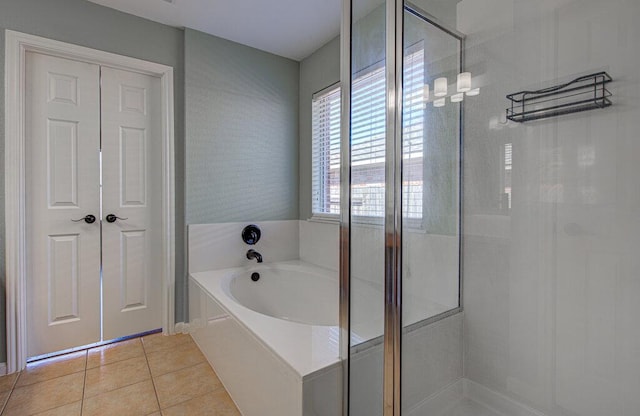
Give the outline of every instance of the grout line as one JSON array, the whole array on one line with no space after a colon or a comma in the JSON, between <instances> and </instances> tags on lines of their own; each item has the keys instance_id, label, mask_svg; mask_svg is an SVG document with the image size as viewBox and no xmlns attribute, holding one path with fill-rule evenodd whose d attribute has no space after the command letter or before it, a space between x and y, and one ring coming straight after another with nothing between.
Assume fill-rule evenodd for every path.
<instances>
[{"instance_id":1,"label":"grout line","mask_svg":"<svg viewBox=\"0 0 640 416\"><path fill-rule=\"evenodd\" d=\"M86 361L85 364L85 369L71 372L44 379L39 381L32 382L21 386L17 386L18 383L21 377L25 374L24 370L20 372L20 375L16 379L14 383L14 388L13 386L12 391L18 388L28 387L47 382L60 378L70 376L81 372L86 371Z\"/></svg>"},{"instance_id":2,"label":"grout line","mask_svg":"<svg viewBox=\"0 0 640 416\"><path fill-rule=\"evenodd\" d=\"M124 384L119 386L100 391L91 396L85 398L90 398L95 397L115 391L121 389L125 388L141 383L145 382L151 379L151 375L149 370L149 379L145 379L132 382L128 382L128 384ZM108 364L98 367L94 367L90 369L87 369L87 374L89 370L97 370L98 368L102 369L102 368L121 364L129 360L139 360L145 357L141 356L139 357L133 357L127 360L123 360Z\"/></svg>"},{"instance_id":3,"label":"grout line","mask_svg":"<svg viewBox=\"0 0 640 416\"><path fill-rule=\"evenodd\" d=\"M143 352L154 390L158 407L158 411L163 412L160 405L158 393L155 382L155 377L161 377L165 375L195 367L204 363L210 364L205 360L186 367L162 374L154 377L151 370L144 341L142 341L142 336L139 339L143 349ZM0 416L4 413L7 407L9 401L15 389L21 387L16 387L21 377L24 376L24 371L20 371L13 382L11 389L7 398L0 408ZM88 366L88 350L85 350L85 362L82 395L80 402L81 402L80 415L83 413L86 385ZM27 385L28 386L34 385L39 383L57 379L55 378L65 377L70 375L79 373L81 371L76 371L76 372L63 375ZM199 397L222 390L226 391L223 385L208 392L195 397ZM173 348L183 345L182 343L172 347ZM118 363L124 360L121 360L110 364ZM58 407L66 406L68 403ZM68 354L68 355L76 353L76 352ZM182 403L182 402L175 404L176 405Z\"/></svg>"},{"instance_id":4,"label":"grout line","mask_svg":"<svg viewBox=\"0 0 640 416\"><path fill-rule=\"evenodd\" d=\"M16 387L19 378L22 374L21 370L16 377L13 383L8 395L1 408L0 409L0 415L2 415L3 414L14 391Z\"/></svg>"},{"instance_id":5,"label":"grout line","mask_svg":"<svg viewBox=\"0 0 640 416\"><path fill-rule=\"evenodd\" d=\"M151 351L146 351L146 347L145 350L145 354L153 354L171 351L176 349L176 348L184 346L186 344L193 343L195 344L192 339L188 339L184 341L173 345L158 348L158 347ZM144 340L142 343L144 344Z\"/></svg>"},{"instance_id":6,"label":"grout line","mask_svg":"<svg viewBox=\"0 0 640 416\"><path fill-rule=\"evenodd\" d=\"M82 416L84 404L84 398L86 386L87 371L88 359L88 351L89 350L85 351L85 364L84 373L83 386L81 399L80 416Z\"/></svg>"},{"instance_id":7,"label":"grout line","mask_svg":"<svg viewBox=\"0 0 640 416\"><path fill-rule=\"evenodd\" d=\"M33 383L18 387L17 386L19 379L25 374L25 370L19 372L15 379L13 383L9 394L6 400L0 409L0 415L2 415L6 409L9 401L14 392L17 388L33 386L38 384L59 378L69 376L78 373L82 371L78 371L44 380ZM88 354L85 350L85 363L84 376L86 381L86 372L87 358ZM47 411L59 408L67 405L71 403L67 403L50 409L43 410ZM84 379L83 381L83 397L84 395ZM83 398L81 398L81 413L82 411L82 402Z\"/></svg>"},{"instance_id":8,"label":"grout line","mask_svg":"<svg viewBox=\"0 0 640 416\"><path fill-rule=\"evenodd\" d=\"M204 363L205 363L210 367L212 366L208 363L209 362L205 360L200 362L193 364L177 369L154 376L152 373L152 378L159 378L164 376L168 374L172 374L181 371L195 367ZM217 373L216 376L217 378Z\"/></svg>"},{"instance_id":9,"label":"grout line","mask_svg":"<svg viewBox=\"0 0 640 416\"><path fill-rule=\"evenodd\" d=\"M141 338L141 342L144 354L145 360L146 361L150 376L154 390L158 407L158 411L162 414L162 409L159 400L157 389L155 383L154 377L150 367L144 343Z\"/></svg>"},{"instance_id":10,"label":"grout line","mask_svg":"<svg viewBox=\"0 0 640 416\"><path fill-rule=\"evenodd\" d=\"M26 365L25 368L22 370L18 372L18 375L14 381L13 385L11 390L15 389L19 380L24 374L26 371Z\"/></svg>"},{"instance_id":11,"label":"grout line","mask_svg":"<svg viewBox=\"0 0 640 416\"><path fill-rule=\"evenodd\" d=\"M129 358L120 359L102 364L91 366L93 367L87 367L87 371L94 370L105 367L110 367L116 365L120 365L127 361L136 360L138 360L144 357L144 354L139 354L139 355L128 357Z\"/></svg>"},{"instance_id":12,"label":"grout line","mask_svg":"<svg viewBox=\"0 0 640 416\"><path fill-rule=\"evenodd\" d=\"M217 392L220 391L221 387L219 387L213 390L187 399L174 404L164 409L167 410L193 400L198 399L203 397Z\"/></svg>"},{"instance_id":13,"label":"grout line","mask_svg":"<svg viewBox=\"0 0 640 416\"><path fill-rule=\"evenodd\" d=\"M173 407L191 400L222 391L228 394L228 392L220 380L220 385L219 385L211 390L193 397L184 400L167 407L166 409ZM177 370L171 372L165 373L157 377L161 377L170 374L195 367L204 363L205 363L213 370L213 369L207 360L199 363ZM218 377L214 370L215 377L219 380Z\"/></svg>"},{"instance_id":14,"label":"grout line","mask_svg":"<svg viewBox=\"0 0 640 416\"><path fill-rule=\"evenodd\" d=\"M63 408L63 407L71 405L77 403L77 401L73 401L75 402L66 403L49 409L39 411L39 412L35 414L35 416L40 415L44 413L48 413L57 409Z\"/></svg>"}]
</instances>

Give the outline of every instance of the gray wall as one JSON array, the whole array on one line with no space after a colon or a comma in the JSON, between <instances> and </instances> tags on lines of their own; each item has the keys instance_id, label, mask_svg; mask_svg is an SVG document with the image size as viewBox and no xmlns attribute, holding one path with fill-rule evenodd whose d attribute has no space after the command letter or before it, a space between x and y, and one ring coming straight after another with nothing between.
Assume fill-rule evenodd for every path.
<instances>
[{"instance_id":1,"label":"gray wall","mask_svg":"<svg viewBox=\"0 0 640 416\"><path fill-rule=\"evenodd\" d=\"M184 96L183 31L135 17L82 0L0 0L0 59L4 62L4 29L9 29L150 61L156 62L174 67L175 96L176 223L176 320L183 321L183 287L185 279L184 266L184 196L183 188L184 176ZM0 81L0 173L0 235L4 235L4 83ZM0 241L0 362L6 361L5 328L5 290L4 237ZM0 79L4 79L4 63L0 68Z\"/></svg>"},{"instance_id":2,"label":"gray wall","mask_svg":"<svg viewBox=\"0 0 640 416\"><path fill-rule=\"evenodd\" d=\"M187 29L185 35L186 137L186 218L187 224L269 220L298 219L298 94L299 66L298 62L196 31Z\"/></svg>"},{"instance_id":3,"label":"gray wall","mask_svg":"<svg viewBox=\"0 0 640 416\"><path fill-rule=\"evenodd\" d=\"M307 219L311 217L312 211L312 185L311 181L312 157L312 97L314 93L340 81L340 37L338 36L320 48L300 63L300 94L299 105L300 151L299 156L300 164L299 175L300 179L299 202L300 219Z\"/></svg>"},{"instance_id":4,"label":"gray wall","mask_svg":"<svg viewBox=\"0 0 640 416\"><path fill-rule=\"evenodd\" d=\"M0 56L4 59L4 29L9 29L164 64L174 67L176 163L176 322L186 319L185 216L193 223L262 220L298 219L298 103L299 63L191 30L184 31L139 18L81 0L22 0L18 1L0 0ZM0 172L4 172L4 83L0 83ZM0 310L5 311L5 294L4 241L0 239ZM6 360L4 312L0 312L0 362ZM0 234L4 236L4 179L0 177ZM188 158L185 152L185 114L189 114ZM189 97L185 106L185 82L189 91ZM0 80L4 77L4 65L0 65ZM187 169L189 181L185 187Z\"/></svg>"}]
</instances>

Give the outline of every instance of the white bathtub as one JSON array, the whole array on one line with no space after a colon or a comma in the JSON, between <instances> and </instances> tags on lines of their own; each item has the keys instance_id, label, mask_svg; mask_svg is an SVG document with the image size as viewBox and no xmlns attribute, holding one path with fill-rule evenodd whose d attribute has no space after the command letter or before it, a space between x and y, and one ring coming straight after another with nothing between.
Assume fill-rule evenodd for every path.
<instances>
[{"instance_id":1,"label":"white bathtub","mask_svg":"<svg viewBox=\"0 0 640 416\"><path fill-rule=\"evenodd\" d=\"M300 261L291 261L201 272L191 274L189 291L191 324L200 328L191 334L216 371L244 416L334 416L340 414L341 380L339 355L338 302L338 273ZM352 294L351 341L353 346L363 345L353 351L358 354L352 357L352 370L355 374L366 373L366 368L375 368L381 361L381 343L365 343L379 338L383 331L383 294L382 287L355 276L352 280ZM408 304L404 317L406 326L451 309L433 302L412 299L413 294L407 294ZM369 391L362 400L382 400ZM260 272L260 279L255 282L250 278L253 272ZM379 377L371 373L368 377Z\"/></svg>"},{"instance_id":2,"label":"white bathtub","mask_svg":"<svg viewBox=\"0 0 640 416\"><path fill-rule=\"evenodd\" d=\"M293 261L194 273L190 277L190 320L194 328L193 337L214 368L244 416L297 416L306 415L330 416L339 414L341 386L338 327L338 280L335 272L299 261ZM253 272L260 273L260 279L255 282L250 278Z\"/></svg>"},{"instance_id":3,"label":"white bathtub","mask_svg":"<svg viewBox=\"0 0 640 416\"><path fill-rule=\"evenodd\" d=\"M311 325L330 326L338 326L338 280L334 272L298 262L296 263L265 264L228 274L222 279L222 285L225 295L245 307L262 314L294 322ZM259 280L253 281L250 276L254 273L259 273Z\"/></svg>"}]
</instances>

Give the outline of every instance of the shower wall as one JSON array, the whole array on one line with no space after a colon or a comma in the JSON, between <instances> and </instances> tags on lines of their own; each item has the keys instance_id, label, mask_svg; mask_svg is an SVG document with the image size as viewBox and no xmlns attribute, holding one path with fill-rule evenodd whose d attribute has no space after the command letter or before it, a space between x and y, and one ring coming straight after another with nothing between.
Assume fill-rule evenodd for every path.
<instances>
[{"instance_id":1,"label":"shower wall","mask_svg":"<svg viewBox=\"0 0 640 416\"><path fill-rule=\"evenodd\" d=\"M552 416L637 416L640 412L640 255L640 139L640 55L637 48L640 43L640 3L636 1L554 0L462 0L458 5L458 29L467 34L466 65L481 88L480 97L465 104L464 221L464 372L471 388L484 393L498 392ZM522 124L504 123L505 95L526 89L538 89L604 69L612 76L613 107Z\"/></svg>"}]
</instances>

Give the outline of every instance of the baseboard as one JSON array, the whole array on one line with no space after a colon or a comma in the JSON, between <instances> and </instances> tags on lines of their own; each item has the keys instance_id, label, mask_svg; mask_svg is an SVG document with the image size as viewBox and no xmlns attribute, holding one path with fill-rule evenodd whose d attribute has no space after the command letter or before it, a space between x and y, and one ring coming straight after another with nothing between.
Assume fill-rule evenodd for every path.
<instances>
[{"instance_id":1,"label":"baseboard","mask_svg":"<svg viewBox=\"0 0 640 416\"><path fill-rule=\"evenodd\" d=\"M3 376L7 374L7 366L6 362L2 362L1 364L0 362L0 376Z\"/></svg>"},{"instance_id":2,"label":"baseboard","mask_svg":"<svg viewBox=\"0 0 640 416\"><path fill-rule=\"evenodd\" d=\"M410 416L429 415L438 416L443 414L448 410L456 405L463 397L464 386L462 378L435 393L408 410L407 415Z\"/></svg>"},{"instance_id":3,"label":"baseboard","mask_svg":"<svg viewBox=\"0 0 640 416\"><path fill-rule=\"evenodd\" d=\"M495 391L469 379L463 379L463 391L464 397L479 403L497 412L506 416L546 416L545 414L515 400L505 395Z\"/></svg>"}]
</instances>

